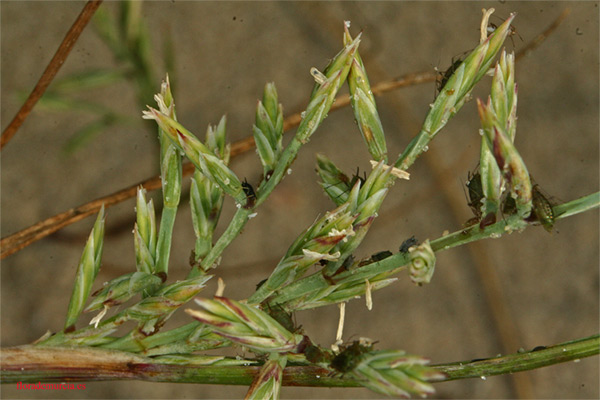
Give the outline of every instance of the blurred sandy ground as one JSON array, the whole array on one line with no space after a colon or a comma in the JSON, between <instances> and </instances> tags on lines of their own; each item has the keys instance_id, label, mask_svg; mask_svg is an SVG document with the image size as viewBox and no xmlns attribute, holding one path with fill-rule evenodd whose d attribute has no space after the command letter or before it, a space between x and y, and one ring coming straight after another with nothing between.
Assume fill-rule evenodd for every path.
<instances>
[{"instance_id":1,"label":"blurred sandy ground","mask_svg":"<svg viewBox=\"0 0 600 400\"><path fill-rule=\"evenodd\" d=\"M352 20L352 34L364 31L360 50L372 83L412 72L448 68L452 58L477 45L481 7L494 7L502 18L517 10L515 25L523 40L513 39L517 50L546 28L568 5L572 14L542 46L518 64L519 118L516 144L537 182L556 199L566 201L598 191L598 3L594 2L376 2L148 2L143 8L157 56L156 76L163 76L160 47L164 34L170 31L175 43L177 66L172 75L180 122L202 137L208 124L227 114L229 139L233 141L250 135L256 103L267 81L275 81L286 116L304 109L313 83L309 70L313 65L321 69L341 47L343 20ZM498 240L485 241L471 253L466 247L440 253L432 284L415 288L403 274L395 285L374 294L374 310L368 313L362 301L349 302L345 338L365 336L378 340L377 348L399 348L429 357L436 363L487 357L588 336L598 331L598 211L559 221L552 236L537 226ZM60 151L72 132L92 120L89 114L73 112L46 112L36 108L2 154L2 237L50 216L145 179L158 171L153 129L143 126L111 129L72 156L63 158ZM368 167L368 156L349 109L333 112L297 159L292 172L231 246L216 274L227 282L226 295L241 300L251 294L257 282L264 279L297 234L332 206L319 189L314 171L316 151L324 153L349 173ZM477 164L479 144L478 121L474 102L469 102L411 169L411 181L397 183L388 197L378 219L357 255L362 258L382 249L396 251L402 241L414 234L420 240L439 237L444 230L455 231L471 216L461 187L468 172ZM94 219L89 218L2 261L1 272L2 347L32 342L46 331L61 329L77 262ZM32 89L84 2L1 2L1 115L4 129L19 107L18 92ZM9 384L1 387L3 398L241 398L247 388L126 382L89 383L85 392L24 392ZM535 398L599 398L598 357L519 374L521 390ZM397 155L417 131L434 96L433 83L394 91L377 99L390 154ZM134 263L132 239L133 200L108 210L106 243L99 283L132 270ZM511 376L436 384L438 398L513 398L518 396ZM87 69L115 66L112 55L91 28L85 30L58 77ZM517 340L516 348L503 348L476 264L497 274L505 299L495 298L511 318L503 323ZM297 314L298 321L314 340L326 346L333 341L337 324L336 306ZM171 279L185 277L193 237L187 204L183 200L171 262ZM129 116L142 116L130 86L124 85L86 92L81 98L98 101ZM376 394L364 389L283 388L282 398L377 398ZM256 184L262 170L253 152L233 160L232 169ZM474 95L487 97L490 81L486 77ZM232 203L228 203L221 219L225 223L232 214ZM451 213L451 203L462 204L458 217ZM116 13L118 5L107 1L103 6ZM214 282L204 292L210 297L215 289Z\"/></svg>"}]
</instances>

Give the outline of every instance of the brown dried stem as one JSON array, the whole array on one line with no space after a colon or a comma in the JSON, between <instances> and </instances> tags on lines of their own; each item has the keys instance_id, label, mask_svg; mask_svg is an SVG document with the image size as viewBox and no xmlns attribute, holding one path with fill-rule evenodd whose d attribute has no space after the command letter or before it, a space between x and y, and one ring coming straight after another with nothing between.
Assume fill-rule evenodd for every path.
<instances>
[{"instance_id":1,"label":"brown dried stem","mask_svg":"<svg viewBox=\"0 0 600 400\"><path fill-rule=\"evenodd\" d=\"M42 96L64 63L66 59L83 30L103 0L90 0L86 4L81 12L71 27L31 93L19 110L13 119L3 132L0 138L0 149L1 151L16 133L37 102Z\"/></svg>"},{"instance_id":2,"label":"brown dried stem","mask_svg":"<svg viewBox=\"0 0 600 400\"><path fill-rule=\"evenodd\" d=\"M523 57L528 54L543 43L558 27L570 13L570 8L565 8L561 14L550 24L546 30L545 30L537 36L519 51L515 54L515 61L519 61Z\"/></svg>"}]
</instances>

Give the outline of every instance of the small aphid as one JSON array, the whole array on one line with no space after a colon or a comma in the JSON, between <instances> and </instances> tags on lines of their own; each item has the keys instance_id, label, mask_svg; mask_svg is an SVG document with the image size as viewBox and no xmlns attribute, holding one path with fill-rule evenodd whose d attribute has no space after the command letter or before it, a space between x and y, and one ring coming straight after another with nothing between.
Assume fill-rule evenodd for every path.
<instances>
[{"instance_id":1,"label":"small aphid","mask_svg":"<svg viewBox=\"0 0 600 400\"><path fill-rule=\"evenodd\" d=\"M466 185L468 190L468 204L472 211L475 216L480 219L482 215L481 206L481 201L484 197L481 179L481 175L477 172L472 175L469 171Z\"/></svg>"},{"instance_id":2,"label":"small aphid","mask_svg":"<svg viewBox=\"0 0 600 400\"><path fill-rule=\"evenodd\" d=\"M363 186L367 178L366 176L366 172L363 173L363 176L360 175L358 166L356 172L350 179L345 173L339 173L337 177L340 183L330 185L324 188L326 190L333 186L343 185L344 189L342 193L337 196L334 201L337 202L340 197L347 193L351 191L355 184L359 181L361 182L361 187ZM341 198L342 202L345 201L345 198Z\"/></svg>"},{"instance_id":3,"label":"small aphid","mask_svg":"<svg viewBox=\"0 0 600 400\"><path fill-rule=\"evenodd\" d=\"M458 68L463 61L461 57L458 57L456 60L453 56L451 66L443 72L439 72L436 81L436 85L437 93L440 93L443 89L452 75ZM449 93L450 95L454 93Z\"/></svg>"},{"instance_id":4,"label":"small aphid","mask_svg":"<svg viewBox=\"0 0 600 400\"><path fill-rule=\"evenodd\" d=\"M347 346L342 346L340 352L333 359L330 364L330 367L338 372L345 373L353 371L358 365L362 359L364 354L372 350L374 344L368 344L364 345L359 341L354 341L353 343Z\"/></svg>"},{"instance_id":5,"label":"small aphid","mask_svg":"<svg viewBox=\"0 0 600 400\"><path fill-rule=\"evenodd\" d=\"M271 177L274 171L273 170L269 170L265 175L265 181L268 181Z\"/></svg>"},{"instance_id":6,"label":"small aphid","mask_svg":"<svg viewBox=\"0 0 600 400\"><path fill-rule=\"evenodd\" d=\"M514 198L510 195L507 195L504 200L502 208L502 213L505 215L511 215L516 213L517 211L516 202Z\"/></svg>"},{"instance_id":7,"label":"small aphid","mask_svg":"<svg viewBox=\"0 0 600 400\"><path fill-rule=\"evenodd\" d=\"M194 249L192 249L190 253L189 260L189 264L192 269L200 266L202 258L197 256Z\"/></svg>"},{"instance_id":8,"label":"small aphid","mask_svg":"<svg viewBox=\"0 0 600 400\"><path fill-rule=\"evenodd\" d=\"M545 346L537 346L530 351L530 352L534 352L544 350L548 348Z\"/></svg>"},{"instance_id":9,"label":"small aphid","mask_svg":"<svg viewBox=\"0 0 600 400\"><path fill-rule=\"evenodd\" d=\"M517 31L515 26L511 25L509 28L508 37L510 38L513 48L515 48L515 46L513 36L517 35L522 42L524 40L523 39L519 33ZM496 24L490 22L487 27L487 30L489 34L493 33L498 27Z\"/></svg>"},{"instance_id":10,"label":"small aphid","mask_svg":"<svg viewBox=\"0 0 600 400\"><path fill-rule=\"evenodd\" d=\"M535 218L539 221L546 231L551 232L553 228L554 224L554 214L553 210L552 205L548 199L544 195L540 190L539 185L535 184L532 189L532 200L533 210L532 214L535 214Z\"/></svg>"},{"instance_id":11,"label":"small aphid","mask_svg":"<svg viewBox=\"0 0 600 400\"><path fill-rule=\"evenodd\" d=\"M342 264L341 268L342 268L345 270L349 270L350 268L354 262L355 258L353 255L351 255L347 257Z\"/></svg>"},{"instance_id":12,"label":"small aphid","mask_svg":"<svg viewBox=\"0 0 600 400\"><path fill-rule=\"evenodd\" d=\"M245 178L243 183L242 181L242 188L246 196L246 205L244 205L244 208L247 209L254 207L256 200L256 195L252 186L248 183L246 179Z\"/></svg>"},{"instance_id":13,"label":"small aphid","mask_svg":"<svg viewBox=\"0 0 600 400\"><path fill-rule=\"evenodd\" d=\"M413 235L402 243L399 249L400 253L408 253L410 248L417 245L419 243L415 236Z\"/></svg>"},{"instance_id":14,"label":"small aphid","mask_svg":"<svg viewBox=\"0 0 600 400\"><path fill-rule=\"evenodd\" d=\"M154 275L160 278L162 283L166 282L167 278L167 273L163 271L159 272L154 273Z\"/></svg>"},{"instance_id":15,"label":"small aphid","mask_svg":"<svg viewBox=\"0 0 600 400\"><path fill-rule=\"evenodd\" d=\"M479 224L481 230L487 227L496 223L496 214L489 212L491 213L486 214L483 218L482 217Z\"/></svg>"},{"instance_id":16,"label":"small aphid","mask_svg":"<svg viewBox=\"0 0 600 400\"><path fill-rule=\"evenodd\" d=\"M342 264L331 276L335 276L343 272L350 270L350 269L354 263L355 259L354 255L350 255L344 260ZM329 263L326 260L325 263L321 263L321 261L325 261L324 260L320 260L321 266L325 266Z\"/></svg>"},{"instance_id":17,"label":"small aphid","mask_svg":"<svg viewBox=\"0 0 600 400\"><path fill-rule=\"evenodd\" d=\"M356 172L352 177L349 184L350 188L351 188L355 185L357 181L361 181L361 187L366 181L367 180L366 171L363 171L363 175L361 178L359 169L357 166Z\"/></svg>"},{"instance_id":18,"label":"small aphid","mask_svg":"<svg viewBox=\"0 0 600 400\"><path fill-rule=\"evenodd\" d=\"M370 261L373 262L377 262L385 259L393 255L393 253L389 251L385 250L387 251L381 251L372 255L371 254Z\"/></svg>"},{"instance_id":19,"label":"small aphid","mask_svg":"<svg viewBox=\"0 0 600 400\"><path fill-rule=\"evenodd\" d=\"M301 326L296 326L293 315L292 313L286 311L281 305L277 304L273 305L267 304L267 308L266 310L268 314L287 330L292 333L297 333L301 328Z\"/></svg>"},{"instance_id":20,"label":"small aphid","mask_svg":"<svg viewBox=\"0 0 600 400\"><path fill-rule=\"evenodd\" d=\"M495 223L496 221L496 215L493 213L487 213L484 217L481 208L484 197L481 176L479 172L472 174L469 171L466 185L467 189L468 204L472 211L475 217L468 220L464 225L466 227L471 226L479 222L480 230Z\"/></svg>"},{"instance_id":21,"label":"small aphid","mask_svg":"<svg viewBox=\"0 0 600 400\"><path fill-rule=\"evenodd\" d=\"M267 282L268 278L266 278L262 280L256 285L256 290L258 290L263 284Z\"/></svg>"},{"instance_id":22,"label":"small aphid","mask_svg":"<svg viewBox=\"0 0 600 400\"><path fill-rule=\"evenodd\" d=\"M392 252L385 250L387 251L382 251L374 254L369 257L368 259L364 259L359 262L358 267L362 267L369 264L383 260L393 255L393 253Z\"/></svg>"},{"instance_id":23,"label":"small aphid","mask_svg":"<svg viewBox=\"0 0 600 400\"><path fill-rule=\"evenodd\" d=\"M321 363L330 363L333 359L332 355L330 351L324 350L317 346L311 343L304 349L304 353L306 358L309 362L318 364Z\"/></svg>"},{"instance_id":24,"label":"small aphid","mask_svg":"<svg viewBox=\"0 0 600 400\"><path fill-rule=\"evenodd\" d=\"M488 358L474 358L476 359L471 359L470 362L471 363L483 361L488 360Z\"/></svg>"}]
</instances>

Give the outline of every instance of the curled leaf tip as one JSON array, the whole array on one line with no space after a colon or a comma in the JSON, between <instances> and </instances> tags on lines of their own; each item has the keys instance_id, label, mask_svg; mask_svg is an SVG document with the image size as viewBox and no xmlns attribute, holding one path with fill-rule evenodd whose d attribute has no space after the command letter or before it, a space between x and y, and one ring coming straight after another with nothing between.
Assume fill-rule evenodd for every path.
<instances>
[{"instance_id":1,"label":"curled leaf tip","mask_svg":"<svg viewBox=\"0 0 600 400\"><path fill-rule=\"evenodd\" d=\"M420 245L412 247L409 250L410 265L409 269L411 281L419 286L425 283L429 283L433 275L435 268L436 257L434 252L430 245L429 239L427 240Z\"/></svg>"}]
</instances>

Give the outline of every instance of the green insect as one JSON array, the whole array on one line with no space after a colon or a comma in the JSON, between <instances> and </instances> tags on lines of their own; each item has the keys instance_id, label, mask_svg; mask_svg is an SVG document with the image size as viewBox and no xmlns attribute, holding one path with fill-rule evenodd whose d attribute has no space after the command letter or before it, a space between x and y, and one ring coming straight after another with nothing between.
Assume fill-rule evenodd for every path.
<instances>
[{"instance_id":1,"label":"green insect","mask_svg":"<svg viewBox=\"0 0 600 400\"><path fill-rule=\"evenodd\" d=\"M299 332L301 330L301 326L297 326L294 320L294 317L292 313L286 311L281 305L277 304L273 305L267 304L266 310L268 314L287 330L290 332L295 333Z\"/></svg>"},{"instance_id":2,"label":"green insect","mask_svg":"<svg viewBox=\"0 0 600 400\"><path fill-rule=\"evenodd\" d=\"M362 359L364 354L372 350L374 344L363 344L359 341L355 341L351 344L342 348L341 352L334 357L330 364L330 367L338 372L345 373L353 371L358 365Z\"/></svg>"},{"instance_id":3,"label":"green insect","mask_svg":"<svg viewBox=\"0 0 600 400\"><path fill-rule=\"evenodd\" d=\"M468 190L468 197L469 201L468 204L476 218L480 219L482 215L481 208L482 203L481 202L484 197L481 176L478 171L472 175L469 171L466 185Z\"/></svg>"},{"instance_id":4,"label":"green insect","mask_svg":"<svg viewBox=\"0 0 600 400\"><path fill-rule=\"evenodd\" d=\"M307 360L308 361L315 364L329 364L333 359L333 353L330 351L322 349L318 346L309 341L309 345L303 351Z\"/></svg>"},{"instance_id":5,"label":"green insect","mask_svg":"<svg viewBox=\"0 0 600 400\"><path fill-rule=\"evenodd\" d=\"M539 185L535 184L532 189L532 200L533 208L532 212L537 220L544 228L547 232L552 232L554 224L555 218L552 205L548 199L544 195L540 190Z\"/></svg>"}]
</instances>

